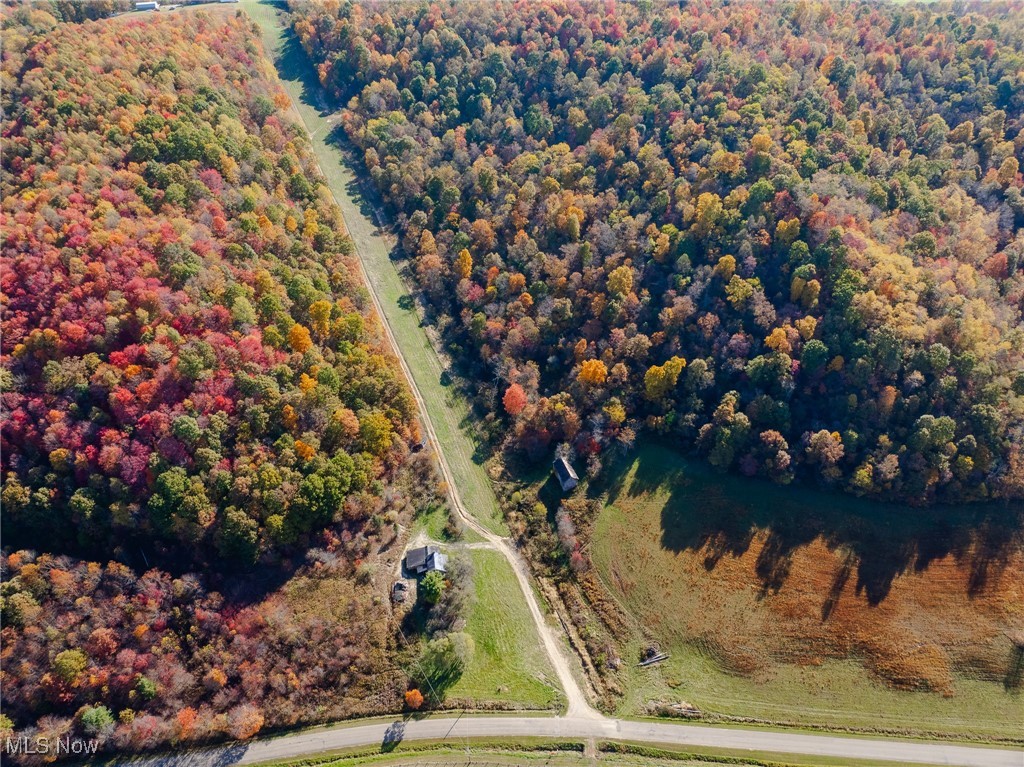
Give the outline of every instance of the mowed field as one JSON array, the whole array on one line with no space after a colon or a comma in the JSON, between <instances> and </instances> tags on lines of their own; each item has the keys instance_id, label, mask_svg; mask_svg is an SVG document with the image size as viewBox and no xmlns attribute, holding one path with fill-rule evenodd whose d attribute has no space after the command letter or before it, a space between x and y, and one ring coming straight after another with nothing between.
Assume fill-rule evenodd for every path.
<instances>
[{"instance_id":1,"label":"mowed field","mask_svg":"<svg viewBox=\"0 0 1024 767\"><path fill-rule=\"evenodd\" d=\"M475 648L472 660L459 680L447 693L450 700L464 700L478 706L496 703L503 706L549 709L558 707L563 698L556 690L557 682L511 568L500 552L486 549L473 549L466 552L473 557L475 597L465 629L474 638Z\"/></svg>"},{"instance_id":2,"label":"mowed field","mask_svg":"<svg viewBox=\"0 0 1024 767\"><path fill-rule=\"evenodd\" d=\"M601 584L635 623L637 634L622 647L623 714L642 714L650 700L687 701L712 714L809 725L947 733L959 737L1021 738L1024 733L1023 659L1013 640L1024 638L1024 560L1019 523L1010 509L992 507L955 510L925 510L876 505L799 488L783 488L721 475L661 447L651 445L638 451L616 476L595 526L591 552ZM648 669L635 668L641 648L653 642L672 655L667 662Z\"/></svg>"}]
</instances>

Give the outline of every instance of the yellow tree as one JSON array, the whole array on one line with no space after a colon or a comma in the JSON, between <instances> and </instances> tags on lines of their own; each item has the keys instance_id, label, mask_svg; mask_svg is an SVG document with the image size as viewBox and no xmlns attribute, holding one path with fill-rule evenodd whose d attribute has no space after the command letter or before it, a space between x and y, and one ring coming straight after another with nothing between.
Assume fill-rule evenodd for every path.
<instances>
[{"instance_id":1,"label":"yellow tree","mask_svg":"<svg viewBox=\"0 0 1024 767\"><path fill-rule=\"evenodd\" d=\"M1003 186L1007 186L1011 184L1015 181L1019 168L1019 163L1017 159L1011 156L1006 158L1001 165L998 171L997 176L998 182Z\"/></svg>"},{"instance_id":2,"label":"yellow tree","mask_svg":"<svg viewBox=\"0 0 1024 767\"><path fill-rule=\"evenodd\" d=\"M438 253L435 239L432 233L428 230L424 229L421 234L419 245L419 252L421 256L430 255L435 255Z\"/></svg>"},{"instance_id":3,"label":"yellow tree","mask_svg":"<svg viewBox=\"0 0 1024 767\"><path fill-rule=\"evenodd\" d=\"M713 270L716 275L728 282L735 273L736 263L735 257L731 255L724 255L720 257Z\"/></svg>"},{"instance_id":4,"label":"yellow tree","mask_svg":"<svg viewBox=\"0 0 1024 767\"><path fill-rule=\"evenodd\" d=\"M303 325L296 323L291 329L288 336L290 345L293 350L300 353L304 353L311 348L312 342L309 330Z\"/></svg>"},{"instance_id":5,"label":"yellow tree","mask_svg":"<svg viewBox=\"0 0 1024 767\"><path fill-rule=\"evenodd\" d=\"M807 316L794 321L794 325L797 329L804 341L810 340L813 337L816 330L817 322L816 318L812 316Z\"/></svg>"},{"instance_id":6,"label":"yellow tree","mask_svg":"<svg viewBox=\"0 0 1024 767\"><path fill-rule=\"evenodd\" d=\"M765 344L774 351L786 354L791 353L792 347L789 341L788 336L784 328L777 327L765 338Z\"/></svg>"},{"instance_id":7,"label":"yellow tree","mask_svg":"<svg viewBox=\"0 0 1024 767\"><path fill-rule=\"evenodd\" d=\"M319 230L318 217L316 210L312 208L304 210L304 218L303 235L308 238L311 238L315 236Z\"/></svg>"},{"instance_id":8,"label":"yellow tree","mask_svg":"<svg viewBox=\"0 0 1024 767\"><path fill-rule=\"evenodd\" d=\"M382 412L374 411L362 418L360 422L360 435L363 445L363 449L367 452L380 457L391 446L393 428L389 419Z\"/></svg>"},{"instance_id":9,"label":"yellow tree","mask_svg":"<svg viewBox=\"0 0 1024 767\"><path fill-rule=\"evenodd\" d=\"M607 367L603 361L595 359L583 361L581 369L578 375L578 381L583 384L595 386L604 383L607 377Z\"/></svg>"},{"instance_id":10,"label":"yellow tree","mask_svg":"<svg viewBox=\"0 0 1024 767\"><path fill-rule=\"evenodd\" d=\"M309 313L312 329L318 336L322 338L327 336L329 332L329 324L332 306L331 303L325 300L320 300L311 304L309 308Z\"/></svg>"},{"instance_id":11,"label":"yellow tree","mask_svg":"<svg viewBox=\"0 0 1024 767\"><path fill-rule=\"evenodd\" d=\"M296 440L294 444L294 449L297 456L303 461L307 461L313 457L316 453L316 449L311 445L301 440Z\"/></svg>"},{"instance_id":12,"label":"yellow tree","mask_svg":"<svg viewBox=\"0 0 1024 767\"><path fill-rule=\"evenodd\" d=\"M699 195L696 207L696 219L693 225L694 232L699 237L710 235L721 219L723 211L722 200L717 194L706 192Z\"/></svg>"},{"instance_id":13,"label":"yellow tree","mask_svg":"<svg viewBox=\"0 0 1024 767\"><path fill-rule=\"evenodd\" d=\"M626 410L619 400L613 398L604 406L603 411L611 423L617 426L622 424L626 418Z\"/></svg>"},{"instance_id":14,"label":"yellow tree","mask_svg":"<svg viewBox=\"0 0 1024 767\"><path fill-rule=\"evenodd\" d=\"M468 279L472 271L473 263L472 257L468 249L463 248L459 253L455 265L456 271L461 279Z\"/></svg>"},{"instance_id":15,"label":"yellow tree","mask_svg":"<svg viewBox=\"0 0 1024 767\"><path fill-rule=\"evenodd\" d=\"M800 230L800 222L798 218L794 217L783 221L779 221L776 226L776 240L785 245L789 245L799 236Z\"/></svg>"},{"instance_id":16,"label":"yellow tree","mask_svg":"<svg viewBox=\"0 0 1024 767\"><path fill-rule=\"evenodd\" d=\"M773 140L767 133L762 131L752 137L751 142L751 146L755 152L764 153L769 152L773 145Z\"/></svg>"},{"instance_id":17,"label":"yellow tree","mask_svg":"<svg viewBox=\"0 0 1024 767\"><path fill-rule=\"evenodd\" d=\"M682 357L674 356L664 364L651 366L645 374L644 379L646 397L655 402L660 402L673 390L677 383L679 376L687 361Z\"/></svg>"},{"instance_id":18,"label":"yellow tree","mask_svg":"<svg viewBox=\"0 0 1024 767\"><path fill-rule=\"evenodd\" d=\"M633 272L631 268L627 266L620 266L612 271L608 277L608 288L611 293L620 296L626 295L632 291L633 283Z\"/></svg>"}]
</instances>

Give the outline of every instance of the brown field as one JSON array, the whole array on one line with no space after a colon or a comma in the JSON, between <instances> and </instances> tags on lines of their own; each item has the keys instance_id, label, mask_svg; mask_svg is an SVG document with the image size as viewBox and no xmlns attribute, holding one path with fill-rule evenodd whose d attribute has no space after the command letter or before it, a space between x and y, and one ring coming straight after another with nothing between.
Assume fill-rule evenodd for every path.
<instances>
[{"instance_id":1,"label":"brown field","mask_svg":"<svg viewBox=\"0 0 1024 767\"><path fill-rule=\"evenodd\" d=\"M795 488L781 489L711 473L661 448L646 448L619 476L593 529L593 556L598 584L633 622L632 637L620 637L624 652L634 652L638 642L655 642L674 655L659 669L639 673L625 654L626 709L639 710L650 697L686 698L709 710L756 718L956 732L965 736L981 731L1019 737L1024 719L1021 680L1024 658L1016 642L1024 637L1024 555L1017 516L1004 509L918 510L874 505Z\"/></svg>"}]
</instances>

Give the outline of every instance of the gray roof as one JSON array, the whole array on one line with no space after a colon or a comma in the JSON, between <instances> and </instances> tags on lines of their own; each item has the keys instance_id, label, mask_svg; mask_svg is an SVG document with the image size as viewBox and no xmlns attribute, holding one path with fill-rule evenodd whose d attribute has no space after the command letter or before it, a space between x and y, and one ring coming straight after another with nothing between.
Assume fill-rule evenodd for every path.
<instances>
[{"instance_id":1,"label":"gray roof","mask_svg":"<svg viewBox=\"0 0 1024 767\"><path fill-rule=\"evenodd\" d=\"M419 548L409 550L406 554L405 560L407 569L415 570L425 565L431 547L424 546Z\"/></svg>"},{"instance_id":2,"label":"gray roof","mask_svg":"<svg viewBox=\"0 0 1024 767\"><path fill-rule=\"evenodd\" d=\"M433 546L425 546L410 550L406 553L405 562L406 570L418 573L426 571L438 570L442 572L446 571L447 559L446 555L439 551Z\"/></svg>"},{"instance_id":3,"label":"gray roof","mask_svg":"<svg viewBox=\"0 0 1024 767\"><path fill-rule=\"evenodd\" d=\"M564 457L558 456L553 463L553 468L560 482L564 484L568 480L578 480L578 476L569 462Z\"/></svg>"},{"instance_id":4,"label":"gray roof","mask_svg":"<svg viewBox=\"0 0 1024 767\"><path fill-rule=\"evenodd\" d=\"M428 570L437 570L441 572L446 572L447 560L447 556L443 553L439 551L434 551L428 559Z\"/></svg>"}]
</instances>

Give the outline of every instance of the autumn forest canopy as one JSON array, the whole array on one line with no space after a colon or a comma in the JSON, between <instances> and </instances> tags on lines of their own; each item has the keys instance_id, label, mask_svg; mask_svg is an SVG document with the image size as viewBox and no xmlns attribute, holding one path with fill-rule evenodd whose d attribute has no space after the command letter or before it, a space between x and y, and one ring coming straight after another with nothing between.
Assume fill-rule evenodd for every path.
<instances>
[{"instance_id":1,"label":"autumn forest canopy","mask_svg":"<svg viewBox=\"0 0 1024 767\"><path fill-rule=\"evenodd\" d=\"M192 18L177 24L124 23L47 28L44 14L29 14L29 26L5 30L4 319L4 509L7 535L46 536L55 544L107 547L118 533L149 535L186 558L215 552L229 561L252 564L263 551L287 548L328 523L344 501L352 523L364 522L384 479L402 462L394 438L412 438L413 402L377 333L336 208L314 176L308 147L291 120L280 117L288 98L253 73L260 56L241 20L233 23L225 40Z\"/></svg>"},{"instance_id":2,"label":"autumn forest canopy","mask_svg":"<svg viewBox=\"0 0 1024 767\"><path fill-rule=\"evenodd\" d=\"M83 736L124 752L212 738L249 738L261 729L393 709L405 679L384 657L386 619L371 594L359 561L393 533L431 467L409 459L408 445L419 440L412 397L380 330L337 210L254 31L245 17L186 12L173 16L66 23L34 3L6 13L3 30L3 436L2 735ZM236 570L289 573L303 563L340 589L310 614L295 594L320 588L303 570L284 589L260 601L259 582L240 586L224 576Z\"/></svg>"},{"instance_id":3,"label":"autumn forest canopy","mask_svg":"<svg viewBox=\"0 0 1024 767\"><path fill-rule=\"evenodd\" d=\"M484 500L507 511L515 548L561 587L585 576L598 484L641 439L658 439L729 474L926 507L934 520L952 505L993 502L1016 513L1024 496L1024 13L1011 3L721 2L353 2L302 0L281 13L290 55L321 83L301 98L338 111L330 141L350 153L412 294L411 298L450 367L436 387L441 402L450 379L473 401L470 421ZM441 704L423 665L454 681L475 650L465 619L475 594L472 556L453 556L402 609L385 597L409 540L459 536L406 382L307 134L260 43L261 31L237 5L130 14L129 0L14 2L3 2L0 77L3 242L0 256L0 440L4 549L0 552L1 736L84 736L122 753L254 736L266 730ZM555 451L570 457L586 490L568 500L546 476ZM601 668L613 657L581 630ZM480 649L498 656L502 648L485 635Z\"/></svg>"},{"instance_id":4,"label":"autumn forest canopy","mask_svg":"<svg viewBox=\"0 0 1024 767\"><path fill-rule=\"evenodd\" d=\"M785 483L800 478L861 495L922 503L1024 497L1024 201L1020 168L1024 147L1024 16L1003 3L914 5L847 3L483 3L467 14L462 3L294 3L295 29L329 93L345 104L343 127L395 217L416 278L438 323L508 430L507 447L537 460L565 441L595 474L611 447L631 444L638 432L662 434L720 467Z\"/></svg>"}]
</instances>

